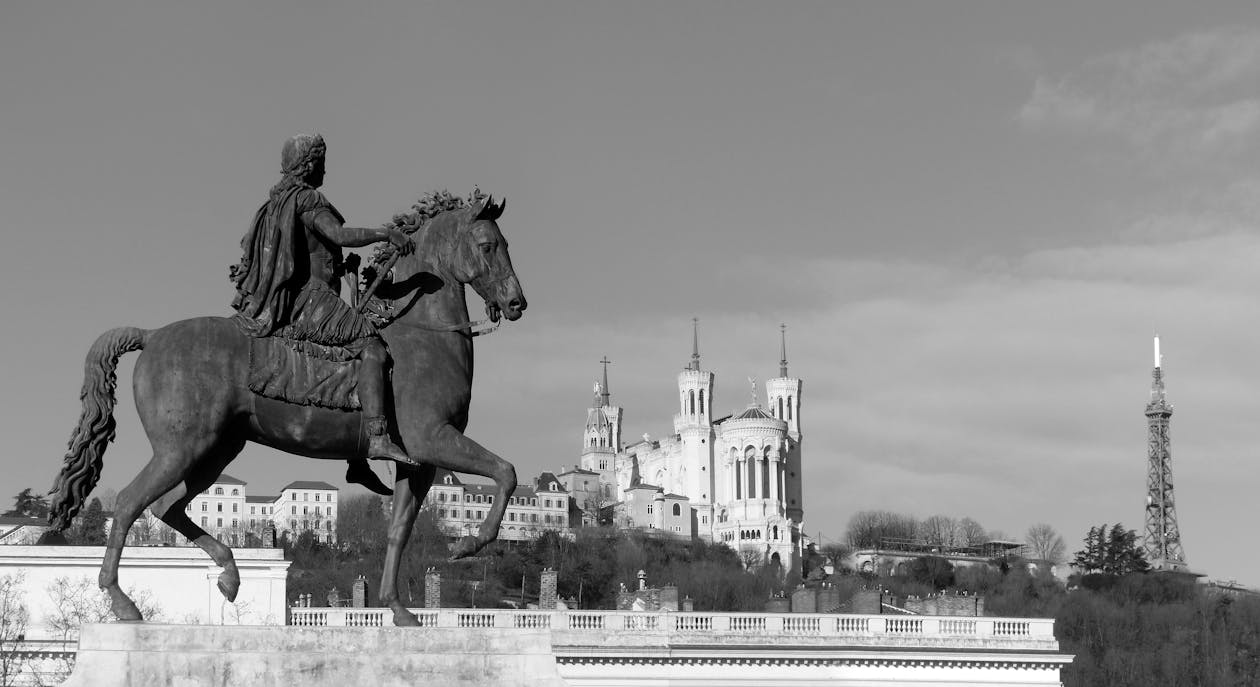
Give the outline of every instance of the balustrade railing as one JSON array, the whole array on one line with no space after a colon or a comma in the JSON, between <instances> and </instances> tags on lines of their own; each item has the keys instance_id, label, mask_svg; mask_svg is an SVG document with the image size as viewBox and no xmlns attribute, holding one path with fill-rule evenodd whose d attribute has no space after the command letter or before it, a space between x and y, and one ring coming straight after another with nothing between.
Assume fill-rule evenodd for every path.
<instances>
[{"instance_id":1,"label":"balustrade railing","mask_svg":"<svg viewBox=\"0 0 1260 687\"><path fill-rule=\"evenodd\" d=\"M653 635L686 634L690 641L702 641L705 636L738 635L752 637L873 637L877 636L971 638L996 642L1024 643L1039 640L1053 641L1053 619L1026 619L977 617L811 614L664 612L568 610L551 611L496 609L415 609L421 627L440 628L547 630L566 633L566 641L580 643L583 635L590 635L592 643L599 643L608 631ZM392 627L392 615L388 609L317 608L291 608L289 612L289 625L305 627Z\"/></svg>"}]
</instances>

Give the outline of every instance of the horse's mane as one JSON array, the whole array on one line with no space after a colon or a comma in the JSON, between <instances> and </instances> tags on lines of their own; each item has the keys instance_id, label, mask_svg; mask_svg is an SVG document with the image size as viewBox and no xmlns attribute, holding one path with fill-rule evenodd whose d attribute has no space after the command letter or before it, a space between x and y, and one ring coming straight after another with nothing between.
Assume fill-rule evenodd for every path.
<instances>
[{"instance_id":1,"label":"horse's mane","mask_svg":"<svg viewBox=\"0 0 1260 687\"><path fill-rule=\"evenodd\" d=\"M422 227L443 213L465 209L488 199L489 195L474 187L473 191L465 198L451 193L447 190L432 191L421 196L412 206L411 211L394 215L390 221L383 224L382 227L397 229L409 235L414 234ZM387 242L377 245L369 262L362 270L361 291L365 290L376 278L379 271L396 253L395 247ZM372 298L376 307L369 306L368 314L379 326L387 320L386 313L378 311L390 310L376 298Z\"/></svg>"}]
</instances>

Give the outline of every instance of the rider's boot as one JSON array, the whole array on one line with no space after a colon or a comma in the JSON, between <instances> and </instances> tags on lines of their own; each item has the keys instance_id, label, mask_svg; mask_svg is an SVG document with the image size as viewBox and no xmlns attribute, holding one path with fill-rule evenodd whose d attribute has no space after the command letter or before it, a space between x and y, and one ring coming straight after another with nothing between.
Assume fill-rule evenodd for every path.
<instances>
[{"instance_id":1,"label":"rider's boot","mask_svg":"<svg viewBox=\"0 0 1260 687\"><path fill-rule=\"evenodd\" d=\"M345 478L347 482L359 484L373 492L385 496L392 496L394 492L374 473L366 459L358 458L349 460Z\"/></svg>"},{"instance_id":2,"label":"rider's boot","mask_svg":"<svg viewBox=\"0 0 1260 687\"><path fill-rule=\"evenodd\" d=\"M394 460L405 464L420 465L391 440L388 430L388 421L384 413L384 369L387 355L383 343L376 339L364 349L358 384L358 390L369 440L367 451L367 458Z\"/></svg>"}]
</instances>

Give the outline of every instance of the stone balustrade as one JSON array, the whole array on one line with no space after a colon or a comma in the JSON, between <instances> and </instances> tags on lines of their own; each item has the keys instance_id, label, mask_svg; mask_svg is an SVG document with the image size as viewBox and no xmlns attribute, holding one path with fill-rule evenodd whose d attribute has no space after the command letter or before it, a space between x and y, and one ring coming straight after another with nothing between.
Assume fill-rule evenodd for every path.
<instances>
[{"instance_id":1,"label":"stone balustrade","mask_svg":"<svg viewBox=\"0 0 1260 687\"><path fill-rule=\"evenodd\" d=\"M611 633L620 637L636 635L656 641L725 644L737 638L741 640L795 642L841 644L895 643L900 645L967 644L995 649L1057 650L1053 619L929 616L814 614L657 612L570 610L548 611L534 610L438 608L414 610L423 628L441 628L551 630L555 644L567 646L605 646ZM381 608L291 608L288 624L301 627L392 627L392 612Z\"/></svg>"}]
</instances>

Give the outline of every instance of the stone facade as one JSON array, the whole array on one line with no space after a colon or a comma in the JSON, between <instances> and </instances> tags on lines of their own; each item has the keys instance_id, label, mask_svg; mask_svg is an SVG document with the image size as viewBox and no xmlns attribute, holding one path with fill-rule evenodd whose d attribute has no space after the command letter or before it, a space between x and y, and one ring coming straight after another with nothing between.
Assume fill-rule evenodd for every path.
<instances>
[{"instance_id":1,"label":"stone facade","mask_svg":"<svg viewBox=\"0 0 1260 687\"><path fill-rule=\"evenodd\" d=\"M673 419L673 434L660 439L645 438L630 445L622 445L623 409L611 403L606 381L596 385L595 401L588 410L579 464L558 476L574 494L581 484L579 506L586 514L619 504L617 526L648 530L659 529L660 519L647 516L645 498L631 492L648 487L672 501L666 514L672 514L674 502L686 515L666 533L723 542L742 553L747 551L749 562L779 562L787 568L798 564L802 542L801 525L803 517L803 471L801 447L801 380L788 375L786 357L780 361L780 375L765 383L765 408L756 400L741 412L714 419L715 373L702 369L697 345L690 364L677 375L678 412Z\"/></svg>"},{"instance_id":2,"label":"stone facade","mask_svg":"<svg viewBox=\"0 0 1260 687\"><path fill-rule=\"evenodd\" d=\"M523 541L533 539L546 530L555 531L566 537L572 537L570 518L570 493L552 473L544 472L529 485L518 486L511 496L501 526L498 539L502 541ZM466 483L448 471L440 470L424 502L424 506L433 510L440 526L448 536L455 537L473 534L481 524L494 501L496 488L492 484Z\"/></svg>"}]
</instances>

